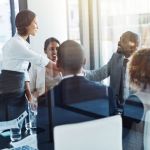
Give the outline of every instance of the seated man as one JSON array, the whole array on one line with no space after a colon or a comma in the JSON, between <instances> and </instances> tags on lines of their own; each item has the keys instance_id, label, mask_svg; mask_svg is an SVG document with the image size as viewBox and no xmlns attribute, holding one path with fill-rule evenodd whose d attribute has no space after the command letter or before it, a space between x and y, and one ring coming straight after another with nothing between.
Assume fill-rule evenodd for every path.
<instances>
[{"instance_id":1,"label":"seated man","mask_svg":"<svg viewBox=\"0 0 150 150\"><path fill-rule=\"evenodd\" d=\"M109 96L110 100L113 96L112 97L112 92L110 88L105 86L86 79L82 73L82 67L84 66L85 62L85 58L84 54L83 49L80 44L72 40L67 40L61 44L58 50L57 57L58 55L57 66L58 68L62 74L63 77L61 82L56 86L53 88L55 104L58 105L63 105L76 103L80 102L84 102L92 100L106 98L107 100ZM50 97L52 91L48 91L48 97ZM111 115L113 112L113 110L111 110Z\"/></svg>"},{"instance_id":2,"label":"seated man","mask_svg":"<svg viewBox=\"0 0 150 150\"><path fill-rule=\"evenodd\" d=\"M83 121L88 119L86 118L93 119L88 115L82 115L82 113L76 113L62 109L60 108L66 105L73 104L80 104L80 102L91 102L91 101L95 102L95 100L106 100L107 105L108 104L107 100L112 98L113 96L108 94L112 94L112 93L111 89L107 87L86 79L82 73L82 67L84 66L85 62L85 58L82 47L77 42L70 40L66 40L68 41L63 42L60 46L57 53L57 61L56 63L58 68L62 74L62 79L58 85L57 85L52 89L47 92L48 108L49 117L45 117L45 118L49 118L49 136L51 141L52 139L53 126L55 125L73 122L78 122ZM38 147L42 149L43 148L41 144L40 144L42 139L39 134L38 139ZM91 105L89 106L90 110L94 110L95 111L95 107L97 108L98 103L94 104L94 109L93 107L93 102L91 107ZM56 106L61 106L53 108L53 102ZM109 104L108 106L108 111L106 110L108 113L109 111ZM44 120L44 115L43 113L43 118ZM40 120L38 123L40 124ZM100 107L101 108L104 106ZM99 113L99 108L98 111ZM47 132L47 127L46 130Z\"/></svg>"}]
</instances>

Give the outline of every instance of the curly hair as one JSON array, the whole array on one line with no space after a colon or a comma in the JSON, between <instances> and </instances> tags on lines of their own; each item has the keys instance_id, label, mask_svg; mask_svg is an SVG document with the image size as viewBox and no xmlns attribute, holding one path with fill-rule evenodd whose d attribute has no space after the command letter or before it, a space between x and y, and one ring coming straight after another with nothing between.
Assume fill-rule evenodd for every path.
<instances>
[{"instance_id":1,"label":"curly hair","mask_svg":"<svg viewBox=\"0 0 150 150\"><path fill-rule=\"evenodd\" d=\"M130 83L131 87L138 89L144 90L145 89L149 86L150 86L150 48L145 48L147 49L142 49L138 51L133 54L131 60L129 62L128 66L130 79Z\"/></svg>"},{"instance_id":2,"label":"curly hair","mask_svg":"<svg viewBox=\"0 0 150 150\"><path fill-rule=\"evenodd\" d=\"M29 10L23 10L21 11L17 14L15 22L17 30L19 35L23 36L27 35L27 31L28 33L27 29L28 25L29 26L36 16L37 15L33 12Z\"/></svg>"}]
</instances>

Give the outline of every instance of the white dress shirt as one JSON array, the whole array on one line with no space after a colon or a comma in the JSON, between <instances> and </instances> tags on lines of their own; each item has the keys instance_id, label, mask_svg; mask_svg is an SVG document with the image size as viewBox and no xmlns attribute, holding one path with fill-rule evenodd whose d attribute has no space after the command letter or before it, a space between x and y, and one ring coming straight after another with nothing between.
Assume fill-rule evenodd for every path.
<instances>
[{"instance_id":1,"label":"white dress shirt","mask_svg":"<svg viewBox=\"0 0 150 150\"><path fill-rule=\"evenodd\" d=\"M124 78L123 90L124 90L123 94L124 92L123 98L126 99L127 99L130 94L129 81L130 80L129 77L129 71L126 63L125 73ZM131 58L132 57L126 58L124 56L124 59L127 59L129 61ZM127 61L127 63L128 63L128 62Z\"/></svg>"},{"instance_id":2,"label":"white dress shirt","mask_svg":"<svg viewBox=\"0 0 150 150\"><path fill-rule=\"evenodd\" d=\"M53 72L51 72L51 73L47 75L46 70L46 68L36 67L38 66L32 65L29 72L30 78L30 84L31 92L33 93L37 92L37 96L34 97L37 97L45 93L47 90L52 88L60 82L62 78L61 75L61 74L56 75L58 76L53 76Z\"/></svg>"},{"instance_id":3,"label":"white dress shirt","mask_svg":"<svg viewBox=\"0 0 150 150\"><path fill-rule=\"evenodd\" d=\"M84 76L84 74L83 73L79 73L75 75L74 74L66 75L62 77L62 81L64 79L70 78L76 76Z\"/></svg>"},{"instance_id":4,"label":"white dress shirt","mask_svg":"<svg viewBox=\"0 0 150 150\"><path fill-rule=\"evenodd\" d=\"M8 70L12 71L23 72L25 75L25 81L30 81L28 72L27 70L29 63L30 62L36 65L41 67L45 67L49 62L50 60L48 58L38 54L39 53L34 52L30 47L30 44L23 39L22 37L17 34L9 40L4 46L2 50L3 59L2 64L2 70Z\"/></svg>"}]
</instances>

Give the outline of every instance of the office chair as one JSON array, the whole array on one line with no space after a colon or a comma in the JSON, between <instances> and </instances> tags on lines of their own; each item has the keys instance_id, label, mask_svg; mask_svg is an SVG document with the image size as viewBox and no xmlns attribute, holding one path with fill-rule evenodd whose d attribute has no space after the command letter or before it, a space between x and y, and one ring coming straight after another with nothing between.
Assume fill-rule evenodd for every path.
<instances>
[{"instance_id":1,"label":"office chair","mask_svg":"<svg viewBox=\"0 0 150 150\"><path fill-rule=\"evenodd\" d=\"M55 150L103 150L122 150L122 121L120 115L116 115L116 116L104 118L105 119L98 119L96 120L79 123L75 123L71 124L56 126L54 129L54 144Z\"/></svg>"},{"instance_id":2,"label":"office chair","mask_svg":"<svg viewBox=\"0 0 150 150\"><path fill-rule=\"evenodd\" d=\"M108 96L105 95L97 99L92 99L87 101L85 100L80 102L69 104L58 104L57 105L56 100L60 99L60 97L56 97L61 95L57 93L58 94L54 95L54 90L51 90L51 92L47 94L47 101L49 108L48 106L48 111L49 129L49 138L50 142L53 142L53 130L54 126L65 124L74 123L92 120L95 119L103 118L109 116L110 113L108 112L111 112L110 107L111 103L110 102L112 97L112 91L110 90L106 91L109 93Z\"/></svg>"}]
</instances>

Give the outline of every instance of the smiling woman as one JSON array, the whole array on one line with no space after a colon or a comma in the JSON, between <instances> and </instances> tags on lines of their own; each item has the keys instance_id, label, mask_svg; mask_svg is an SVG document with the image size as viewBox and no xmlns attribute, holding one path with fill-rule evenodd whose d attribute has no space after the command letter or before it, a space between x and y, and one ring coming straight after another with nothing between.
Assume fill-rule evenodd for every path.
<instances>
[{"instance_id":1,"label":"smiling woman","mask_svg":"<svg viewBox=\"0 0 150 150\"><path fill-rule=\"evenodd\" d=\"M16 17L16 22L15 20L17 29L19 35L24 36L25 36L24 38L28 37L30 35L34 36L37 31L38 27L37 25L36 14L33 12L28 10L24 10L20 12ZM24 18L26 19L21 19Z\"/></svg>"},{"instance_id":2,"label":"smiling woman","mask_svg":"<svg viewBox=\"0 0 150 150\"><path fill-rule=\"evenodd\" d=\"M34 36L36 33L38 29L37 21L36 16L28 27L27 28L29 34L30 32L30 35Z\"/></svg>"},{"instance_id":3,"label":"smiling woman","mask_svg":"<svg viewBox=\"0 0 150 150\"><path fill-rule=\"evenodd\" d=\"M61 78L61 74L59 73L54 73L51 69L47 69L35 66L36 65L32 65L29 72L30 76L30 84L32 95L40 101L41 100L42 102L45 98L45 97L44 93L48 90L52 88L60 82ZM59 49L60 43L56 38L52 37L51 37L47 39L46 38L44 45L44 52L46 56L54 62L58 61L57 60L57 53ZM42 96L39 98L37 97Z\"/></svg>"},{"instance_id":4,"label":"smiling woman","mask_svg":"<svg viewBox=\"0 0 150 150\"><path fill-rule=\"evenodd\" d=\"M30 102L32 99L32 97L30 92L29 83L30 80L29 77L27 70L29 63L30 62L38 66L44 67L48 67L50 69L54 69L56 68L54 63L46 57L40 55L35 52L31 49L30 44L26 42L27 39L30 35L35 36L35 35L37 31L38 27L36 19L36 14L33 12L29 10L22 10L17 14L16 19L15 21L17 30L17 34L8 41L4 46L2 50L3 52L2 68L2 72L0 76L0 107L0 121L2 120L13 119L17 117L18 115L24 111L25 107L26 100L25 99L25 93Z\"/></svg>"}]
</instances>

